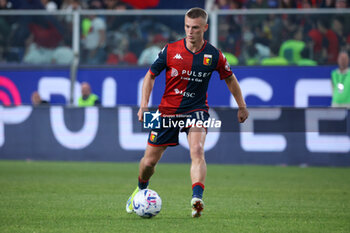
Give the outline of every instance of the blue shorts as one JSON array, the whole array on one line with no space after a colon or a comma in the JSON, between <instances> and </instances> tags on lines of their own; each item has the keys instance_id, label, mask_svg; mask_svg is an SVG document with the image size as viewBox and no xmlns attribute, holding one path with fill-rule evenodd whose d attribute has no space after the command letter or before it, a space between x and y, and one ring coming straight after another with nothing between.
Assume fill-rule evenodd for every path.
<instances>
[{"instance_id":1,"label":"blue shorts","mask_svg":"<svg viewBox=\"0 0 350 233\"><path fill-rule=\"evenodd\" d=\"M205 111L196 111L188 113L184 114L181 114L173 116L163 116L160 118L161 122L159 129L152 129L149 134L148 140L148 144L152 146L175 146L179 144L179 132L185 132L188 134L189 130L198 120L203 122L209 120L209 114Z\"/></svg>"}]
</instances>

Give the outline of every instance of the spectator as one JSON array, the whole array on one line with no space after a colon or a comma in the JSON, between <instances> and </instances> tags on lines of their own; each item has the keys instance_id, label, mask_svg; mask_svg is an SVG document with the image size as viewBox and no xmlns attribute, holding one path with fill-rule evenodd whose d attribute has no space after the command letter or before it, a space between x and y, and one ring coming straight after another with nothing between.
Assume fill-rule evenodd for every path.
<instances>
[{"instance_id":1,"label":"spectator","mask_svg":"<svg viewBox=\"0 0 350 233\"><path fill-rule=\"evenodd\" d=\"M60 45L54 50L52 55L51 62L52 64L65 65L69 65L73 62L74 56L73 50L72 49L69 45L68 39L66 38L64 38L64 39Z\"/></svg>"},{"instance_id":2,"label":"spectator","mask_svg":"<svg viewBox=\"0 0 350 233\"><path fill-rule=\"evenodd\" d=\"M27 16L16 17L15 16L10 35L8 37L8 52L7 56L8 60L17 62L21 62L25 49L26 45L25 43L29 37L30 37L31 33L29 29L29 24L33 23L38 22L40 17L31 15L25 15ZM24 9L22 10L31 9L44 9L44 8L39 0L22 0L20 1L11 1L14 9Z\"/></svg>"},{"instance_id":3,"label":"spectator","mask_svg":"<svg viewBox=\"0 0 350 233\"><path fill-rule=\"evenodd\" d=\"M254 28L257 26L260 26L263 21L267 18L267 15L262 14L258 14L256 15L252 15L247 17L247 21L253 29ZM246 3L246 8L250 9L261 8L266 8L270 7L268 5L267 0L248 0Z\"/></svg>"},{"instance_id":4,"label":"spectator","mask_svg":"<svg viewBox=\"0 0 350 233\"><path fill-rule=\"evenodd\" d=\"M120 15L109 15L106 17L107 27L107 31L118 30L118 28L122 25L126 23L131 22L135 20L135 17L131 15L132 16ZM104 0L104 2L108 10L124 11L132 8L131 6L119 0Z\"/></svg>"},{"instance_id":5,"label":"spectator","mask_svg":"<svg viewBox=\"0 0 350 233\"><path fill-rule=\"evenodd\" d=\"M307 9L313 8L314 6L311 0L303 0L297 5L299 5L298 8Z\"/></svg>"},{"instance_id":6,"label":"spectator","mask_svg":"<svg viewBox=\"0 0 350 233\"><path fill-rule=\"evenodd\" d=\"M130 7L130 5L123 2L118 2L115 7L114 9L117 10L122 10L133 9L131 5Z\"/></svg>"},{"instance_id":7,"label":"spectator","mask_svg":"<svg viewBox=\"0 0 350 233\"><path fill-rule=\"evenodd\" d=\"M220 9L239 9L243 8L244 5L245 7L246 1L247 0L206 0L205 2L205 6L208 11ZM276 0L268 0L271 1L278 1Z\"/></svg>"},{"instance_id":8,"label":"spectator","mask_svg":"<svg viewBox=\"0 0 350 233\"><path fill-rule=\"evenodd\" d=\"M263 25L261 24L254 28L254 31L255 37L253 41L253 44L256 50L257 54L256 54L259 61L262 59L270 56L270 49L269 47L270 41L267 33L269 30L264 29Z\"/></svg>"},{"instance_id":9,"label":"spectator","mask_svg":"<svg viewBox=\"0 0 350 233\"><path fill-rule=\"evenodd\" d=\"M332 71L331 75L332 77L332 93L333 91L332 100L332 106L335 107L343 107L350 108L350 70L348 69L349 61L349 57L347 53L345 52L340 52L338 56L338 69Z\"/></svg>"},{"instance_id":10,"label":"spectator","mask_svg":"<svg viewBox=\"0 0 350 233\"><path fill-rule=\"evenodd\" d=\"M335 0L323 0L321 4L321 8L335 8Z\"/></svg>"},{"instance_id":11,"label":"spectator","mask_svg":"<svg viewBox=\"0 0 350 233\"><path fill-rule=\"evenodd\" d=\"M38 92L36 91L34 92L33 92L31 97L32 105L36 107L39 106L45 106L49 104L48 101L44 100L42 100Z\"/></svg>"},{"instance_id":12,"label":"spectator","mask_svg":"<svg viewBox=\"0 0 350 233\"><path fill-rule=\"evenodd\" d=\"M132 9L132 8L129 4L122 2L124 1L118 0L103 0L104 5L107 10L121 10Z\"/></svg>"},{"instance_id":13,"label":"spectator","mask_svg":"<svg viewBox=\"0 0 350 233\"><path fill-rule=\"evenodd\" d=\"M153 64L162 48L165 46L166 40L161 34L158 34L153 37L153 39L152 44L142 52L138 60L138 65L149 65Z\"/></svg>"},{"instance_id":14,"label":"spectator","mask_svg":"<svg viewBox=\"0 0 350 233\"><path fill-rule=\"evenodd\" d=\"M106 25L105 20L100 17L95 16L97 15L90 15L88 16L91 21L90 29L87 32L87 34L83 41L84 48L83 55L84 60L85 58L85 63L92 65L101 64L105 62L106 54L105 50L106 42ZM102 9L102 2L98 0L92 0L90 3L90 9Z\"/></svg>"},{"instance_id":15,"label":"spectator","mask_svg":"<svg viewBox=\"0 0 350 233\"><path fill-rule=\"evenodd\" d=\"M0 16L0 63L1 63L6 60L6 51L8 47L8 37L11 31L11 27L8 16ZM0 0L0 10L2 10L11 9L11 5L9 1L8 3L7 0Z\"/></svg>"},{"instance_id":16,"label":"spectator","mask_svg":"<svg viewBox=\"0 0 350 233\"><path fill-rule=\"evenodd\" d=\"M346 38L345 36L343 22L344 24L345 20L342 16L338 16L338 17L333 18L332 23L332 30L336 33L338 40L340 48L340 50L345 50L346 48Z\"/></svg>"},{"instance_id":17,"label":"spectator","mask_svg":"<svg viewBox=\"0 0 350 233\"><path fill-rule=\"evenodd\" d=\"M12 9L13 6L11 1L5 0L0 0L0 10Z\"/></svg>"},{"instance_id":18,"label":"spectator","mask_svg":"<svg viewBox=\"0 0 350 233\"><path fill-rule=\"evenodd\" d=\"M301 55L301 59L297 61L296 65L297 64L299 66L317 66L317 62L311 59L311 56L310 51L312 51L312 48L311 48L307 46L302 50Z\"/></svg>"},{"instance_id":19,"label":"spectator","mask_svg":"<svg viewBox=\"0 0 350 233\"><path fill-rule=\"evenodd\" d=\"M30 64L50 64L52 55L54 50L59 44L62 40L63 37L57 27L54 25L55 21L51 21L49 17L42 21L30 23L29 26L30 32L32 33L27 40L27 50L23 60L23 62ZM40 20L41 18L36 19Z\"/></svg>"},{"instance_id":20,"label":"spectator","mask_svg":"<svg viewBox=\"0 0 350 233\"><path fill-rule=\"evenodd\" d=\"M268 0L268 4L269 8L278 8L279 4L279 0Z\"/></svg>"},{"instance_id":21,"label":"spectator","mask_svg":"<svg viewBox=\"0 0 350 233\"><path fill-rule=\"evenodd\" d=\"M281 48L280 46L279 56L283 57L288 60L289 64L297 64L300 59L302 59L302 55L301 54L306 45L303 39L302 29L300 28L294 32L293 38L282 43Z\"/></svg>"},{"instance_id":22,"label":"spectator","mask_svg":"<svg viewBox=\"0 0 350 233\"><path fill-rule=\"evenodd\" d=\"M58 9L57 5L54 1L46 0L41 0L42 5L44 6L47 11L56 11Z\"/></svg>"},{"instance_id":23,"label":"spectator","mask_svg":"<svg viewBox=\"0 0 350 233\"><path fill-rule=\"evenodd\" d=\"M245 23L242 27L242 43L244 47L243 47L241 55L239 58L243 64L248 65L254 65L258 63L258 60L256 55L257 53L256 49L253 43L254 43L254 35L250 27L250 25Z\"/></svg>"},{"instance_id":24,"label":"spectator","mask_svg":"<svg viewBox=\"0 0 350 233\"><path fill-rule=\"evenodd\" d=\"M300 26L297 22L297 18L296 15L284 15L282 18L282 25L280 33L281 35L281 41L284 41L290 39L291 37Z\"/></svg>"},{"instance_id":25,"label":"spectator","mask_svg":"<svg viewBox=\"0 0 350 233\"><path fill-rule=\"evenodd\" d=\"M129 49L130 44L129 39L127 36L116 33L114 40L118 41L115 45L113 49L111 45L111 48L112 52L108 55L107 64L114 65L118 64L119 65L136 65L138 61L137 56L131 51Z\"/></svg>"},{"instance_id":26,"label":"spectator","mask_svg":"<svg viewBox=\"0 0 350 233\"><path fill-rule=\"evenodd\" d=\"M103 1L105 8L106 9L110 10L114 10L116 6L119 1L120 0L103 0Z\"/></svg>"},{"instance_id":27,"label":"spectator","mask_svg":"<svg viewBox=\"0 0 350 233\"><path fill-rule=\"evenodd\" d=\"M101 103L98 96L97 95L92 93L91 90L89 83L85 82L84 81L81 85L81 97L79 97L78 102L78 106L80 107L84 107L100 105Z\"/></svg>"},{"instance_id":28,"label":"spectator","mask_svg":"<svg viewBox=\"0 0 350 233\"><path fill-rule=\"evenodd\" d=\"M219 22L220 23L219 28L219 44L222 50L233 54L238 57L240 56L241 50L242 36L242 32L241 25L237 22L237 18L235 17L229 16L226 18L221 18Z\"/></svg>"},{"instance_id":29,"label":"spectator","mask_svg":"<svg viewBox=\"0 0 350 233\"><path fill-rule=\"evenodd\" d=\"M288 60L283 57L279 56L278 57L279 49L279 45L277 44L272 44L271 46L270 53L270 57L262 59L261 64L261 65L268 66L283 66L288 65Z\"/></svg>"},{"instance_id":30,"label":"spectator","mask_svg":"<svg viewBox=\"0 0 350 233\"><path fill-rule=\"evenodd\" d=\"M258 52L256 48L252 43L251 45L247 47L247 51L244 57L244 62L247 66L251 66L258 65L259 63Z\"/></svg>"},{"instance_id":31,"label":"spectator","mask_svg":"<svg viewBox=\"0 0 350 233\"><path fill-rule=\"evenodd\" d=\"M347 8L347 1L345 0L336 0L335 7L338 8Z\"/></svg>"},{"instance_id":32,"label":"spectator","mask_svg":"<svg viewBox=\"0 0 350 233\"><path fill-rule=\"evenodd\" d=\"M243 3L242 1L234 0L217 0L215 4L215 5L212 6L213 9L218 9L222 10L227 9L238 9L242 8Z\"/></svg>"},{"instance_id":33,"label":"spectator","mask_svg":"<svg viewBox=\"0 0 350 233\"><path fill-rule=\"evenodd\" d=\"M322 54L323 52L322 46L323 44L323 37L321 33L317 28L312 28L307 34L307 36L311 39L313 46L313 50L312 48L313 55L320 63L324 63L325 58L322 57L326 56Z\"/></svg>"},{"instance_id":34,"label":"spectator","mask_svg":"<svg viewBox=\"0 0 350 233\"><path fill-rule=\"evenodd\" d=\"M320 18L317 22L317 27L319 31L322 35L322 53L323 57L326 61L327 64L334 64L337 62L337 58L339 49L339 44L338 39L336 33L332 30L330 28L330 24L329 20L324 18L324 19Z\"/></svg>"},{"instance_id":35,"label":"spectator","mask_svg":"<svg viewBox=\"0 0 350 233\"><path fill-rule=\"evenodd\" d=\"M295 8L293 9L297 8L297 5L295 0L280 0L280 8Z\"/></svg>"},{"instance_id":36,"label":"spectator","mask_svg":"<svg viewBox=\"0 0 350 233\"><path fill-rule=\"evenodd\" d=\"M269 8L268 1L266 0L248 0L246 4L246 7L250 9L261 8Z\"/></svg>"},{"instance_id":37,"label":"spectator","mask_svg":"<svg viewBox=\"0 0 350 233\"><path fill-rule=\"evenodd\" d=\"M283 28L282 18L277 15L270 14L268 17L267 22L268 20L269 30L271 31L271 35L273 35L270 41L271 44L281 44L282 38L281 32Z\"/></svg>"},{"instance_id":38,"label":"spectator","mask_svg":"<svg viewBox=\"0 0 350 233\"><path fill-rule=\"evenodd\" d=\"M72 0L68 1L65 1L62 5L61 9L66 11L71 12L82 9L83 8L81 4L80 0ZM68 23L70 27L72 27L71 25L73 18L71 15L67 15L63 17L65 18L66 23Z\"/></svg>"},{"instance_id":39,"label":"spectator","mask_svg":"<svg viewBox=\"0 0 350 233\"><path fill-rule=\"evenodd\" d=\"M344 35L346 35L350 36L350 18L349 14L344 14L340 16L341 20L339 22L343 24L344 28ZM347 0L337 0L336 2L336 6L334 6L338 9L344 9L349 7L350 5L350 0L346 1ZM339 41L340 44L344 42L343 41ZM348 42L346 46L350 46L350 45Z\"/></svg>"},{"instance_id":40,"label":"spectator","mask_svg":"<svg viewBox=\"0 0 350 233\"><path fill-rule=\"evenodd\" d=\"M62 5L61 3L61 8L59 9L66 10L70 10L68 11L82 9L87 9L88 7L88 5L84 2L86 1L80 0L63 0Z\"/></svg>"}]
</instances>

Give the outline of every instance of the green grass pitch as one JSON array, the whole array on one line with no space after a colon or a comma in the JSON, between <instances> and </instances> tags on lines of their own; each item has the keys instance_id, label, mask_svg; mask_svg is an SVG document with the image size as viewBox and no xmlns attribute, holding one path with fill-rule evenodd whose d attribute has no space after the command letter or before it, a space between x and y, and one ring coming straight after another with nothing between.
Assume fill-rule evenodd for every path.
<instances>
[{"instance_id":1,"label":"green grass pitch","mask_svg":"<svg viewBox=\"0 0 350 233\"><path fill-rule=\"evenodd\" d=\"M328 232L350 232L350 168L312 168L261 166L208 165L208 173L204 198L206 206L201 218L192 220L190 207L191 189L188 164L159 164L150 184L150 188L156 190L163 200L163 208L159 215L151 219L143 219L133 214L126 214L125 209L126 200L136 186L138 165L134 163L43 162L0 161L0 232L41 232L45 233L54 232L74 233L87 232L204 232L276 232L280 233L289 232Z\"/></svg>"}]
</instances>

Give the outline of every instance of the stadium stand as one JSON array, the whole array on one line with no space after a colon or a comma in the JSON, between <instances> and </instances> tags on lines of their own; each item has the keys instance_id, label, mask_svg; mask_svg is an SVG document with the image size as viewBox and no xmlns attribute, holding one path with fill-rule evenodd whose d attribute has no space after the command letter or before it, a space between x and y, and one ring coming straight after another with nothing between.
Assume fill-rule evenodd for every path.
<instances>
[{"instance_id":1,"label":"stadium stand","mask_svg":"<svg viewBox=\"0 0 350 233\"><path fill-rule=\"evenodd\" d=\"M65 46L67 53L72 53L66 48L73 43L71 37L73 29L72 14L75 10L100 9L106 9L117 14L106 14L96 15L92 20L93 14L81 14L81 41L80 64L90 64L136 65L144 48L159 48L159 43L152 39L157 35L161 35L165 42L175 41L183 36L182 24L183 16L171 15L165 18L161 15L144 15L118 14L133 9L187 9L194 6L205 7L210 11L217 10L258 9L297 9L295 13L267 14L219 14L217 28L218 36L217 47L238 59L237 65L260 65L263 59L271 57L273 47L279 46L281 51L287 41L293 38L295 34L300 33L302 47L306 50L310 50L304 59L308 59L320 65L334 65L339 51L350 51L350 14L299 14L298 9L339 9L349 7L349 1L341 0L328 1L316 0L283 1L271 0L224 0L192 1L176 1L172 2L161 0L135 1L129 0L26 0L22 1L10 0L3 0L0 6L0 10L17 9L39 9L54 12L65 9L66 15L29 15L21 17L16 17L12 15L0 15L0 63L58 64L52 56L59 46ZM286 57L290 65L299 63Z\"/></svg>"}]
</instances>

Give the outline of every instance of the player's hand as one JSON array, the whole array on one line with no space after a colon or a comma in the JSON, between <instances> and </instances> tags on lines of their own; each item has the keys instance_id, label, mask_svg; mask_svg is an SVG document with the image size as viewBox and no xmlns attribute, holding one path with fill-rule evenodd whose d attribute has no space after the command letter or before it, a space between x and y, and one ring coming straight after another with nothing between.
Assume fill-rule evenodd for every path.
<instances>
[{"instance_id":1,"label":"player's hand","mask_svg":"<svg viewBox=\"0 0 350 233\"><path fill-rule=\"evenodd\" d=\"M138 120L141 122L143 122L143 115L145 114L142 114L146 111L148 111L148 108L144 108L140 107L140 108L137 115L138 115Z\"/></svg>"},{"instance_id":2,"label":"player's hand","mask_svg":"<svg viewBox=\"0 0 350 233\"><path fill-rule=\"evenodd\" d=\"M248 117L249 115L249 113L246 107L239 107L237 115L239 123L243 123Z\"/></svg>"}]
</instances>

